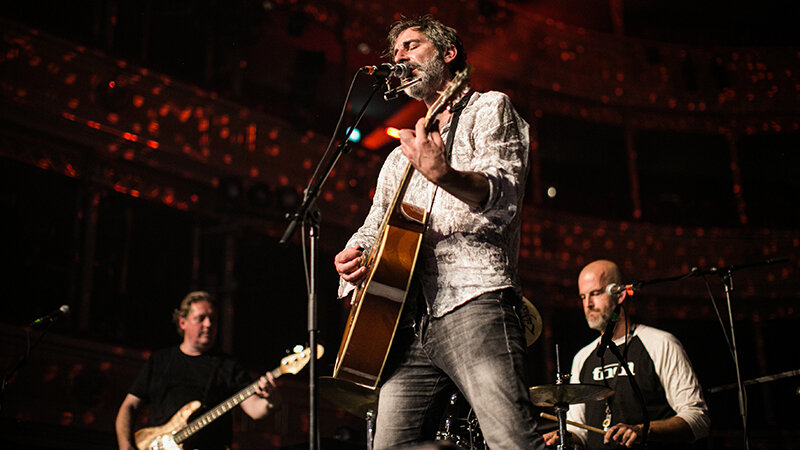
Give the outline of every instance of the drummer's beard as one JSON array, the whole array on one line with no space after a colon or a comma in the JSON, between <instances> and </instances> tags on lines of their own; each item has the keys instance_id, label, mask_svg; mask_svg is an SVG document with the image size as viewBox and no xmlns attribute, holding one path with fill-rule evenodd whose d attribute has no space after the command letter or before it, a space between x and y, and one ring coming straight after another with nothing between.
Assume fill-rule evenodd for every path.
<instances>
[{"instance_id":1,"label":"drummer's beard","mask_svg":"<svg viewBox=\"0 0 800 450\"><path fill-rule=\"evenodd\" d=\"M585 314L587 323L591 329L604 333L605 329L613 314L613 309L610 308L605 310L595 309L591 310ZM589 314L595 312L598 314Z\"/></svg>"}]
</instances>

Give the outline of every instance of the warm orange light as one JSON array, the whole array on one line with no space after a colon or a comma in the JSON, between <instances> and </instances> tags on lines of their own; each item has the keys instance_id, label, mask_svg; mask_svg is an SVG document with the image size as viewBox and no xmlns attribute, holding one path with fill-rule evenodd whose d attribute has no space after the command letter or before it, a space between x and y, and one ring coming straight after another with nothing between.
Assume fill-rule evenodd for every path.
<instances>
[{"instance_id":1,"label":"warm orange light","mask_svg":"<svg viewBox=\"0 0 800 450\"><path fill-rule=\"evenodd\" d=\"M399 132L400 130L394 127L388 127L385 129L385 133L389 136L396 139L399 139Z\"/></svg>"},{"instance_id":2,"label":"warm orange light","mask_svg":"<svg viewBox=\"0 0 800 450\"><path fill-rule=\"evenodd\" d=\"M65 172L68 176L72 177L76 177L77 176L77 172L72 165L72 164L67 163L65 167Z\"/></svg>"},{"instance_id":3,"label":"warm orange light","mask_svg":"<svg viewBox=\"0 0 800 450\"><path fill-rule=\"evenodd\" d=\"M179 115L179 121L185 123L191 116L191 108L185 108Z\"/></svg>"}]
</instances>

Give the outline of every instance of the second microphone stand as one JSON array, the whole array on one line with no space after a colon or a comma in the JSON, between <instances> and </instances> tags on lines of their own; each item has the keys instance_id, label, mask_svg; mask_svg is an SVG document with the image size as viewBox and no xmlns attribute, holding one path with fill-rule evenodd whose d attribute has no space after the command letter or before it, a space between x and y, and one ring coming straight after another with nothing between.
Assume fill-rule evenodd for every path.
<instances>
[{"instance_id":1,"label":"second microphone stand","mask_svg":"<svg viewBox=\"0 0 800 450\"><path fill-rule=\"evenodd\" d=\"M318 333L316 269L318 250L320 213L316 201L321 189L340 157L350 150L348 143L350 135L360 122L364 115L368 105L376 93L389 85L387 79L378 79L369 96L359 112L352 126L345 129L344 135L332 153L332 145L341 129L344 107L329 145L324 155L304 192L304 200L295 213L288 216L292 219L279 242L283 245L288 244L299 225L308 233L309 247L309 259L305 270L308 295L307 329L310 352L309 369L309 450L316 450L320 447L318 418L317 355L317 339ZM346 108L352 89L352 84L344 103ZM305 261L306 252L304 247L303 252Z\"/></svg>"}]
</instances>

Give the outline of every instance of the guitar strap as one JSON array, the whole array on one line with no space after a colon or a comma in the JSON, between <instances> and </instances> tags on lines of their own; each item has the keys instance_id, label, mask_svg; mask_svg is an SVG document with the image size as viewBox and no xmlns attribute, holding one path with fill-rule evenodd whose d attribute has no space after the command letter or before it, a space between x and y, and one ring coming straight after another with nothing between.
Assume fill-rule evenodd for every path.
<instances>
[{"instance_id":1,"label":"guitar strap","mask_svg":"<svg viewBox=\"0 0 800 450\"><path fill-rule=\"evenodd\" d=\"M468 94L466 95L449 110L452 114L445 148L447 160L450 161L456 128L458 124L459 118L462 111L466 106L474 91L470 90Z\"/></svg>"},{"instance_id":2,"label":"guitar strap","mask_svg":"<svg viewBox=\"0 0 800 450\"><path fill-rule=\"evenodd\" d=\"M461 113L468 103L474 91L470 90L462 99L450 108L451 116L449 128L447 133L447 137L445 145L445 149L447 161L450 162L452 153L452 148L459 119ZM428 208L428 215L431 213L434 202L440 186L436 186Z\"/></svg>"},{"instance_id":3,"label":"guitar strap","mask_svg":"<svg viewBox=\"0 0 800 450\"><path fill-rule=\"evenodd\" d=\"M208 404L208 397L213 381L220 366L223 359L219 356L215 356L212 368L206 385L204 391L201 401L203 409L206 409Z\"/></svg>"}]
</instances>

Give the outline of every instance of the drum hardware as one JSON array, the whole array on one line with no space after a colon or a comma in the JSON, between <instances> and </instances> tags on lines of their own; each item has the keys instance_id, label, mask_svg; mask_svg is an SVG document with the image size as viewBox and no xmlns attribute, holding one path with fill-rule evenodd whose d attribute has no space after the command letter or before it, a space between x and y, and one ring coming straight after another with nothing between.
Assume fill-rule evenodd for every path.
<instances>
[{"instance_id":1,"label":"drum hardware","mask_svg":"<svg viewBox=\"0 0 800 450\"><path fill-rule=\"evenodd\" d=\"M356 416L362 418L366 421L366 436L367 450L372 450L374 434L375 416L377 410L378 396L379 390L371 388L351 382L337 379L332 377L319 377L319 387L321 395L335 405Z\"/></svg>"},{"instance_id":2,"label":"drum hardware","mask_svg":"<svg viewBox=\"0 0 800 450\"><path fill-rule=\"evenodd\" d=\"M605 431L599 428L583 424L582 423L569 420L565 420L567 424L593 432L605 435ZM553 421L558 422L558 418L556 416L542 412L540 412L540 417L549 420Z\"/></svg>"},{"instance_id":3,"label":"drum hardware","mask_svg":"<svg viewBox=\"0 0 800 450\"><path fill-rule=\"evenodd\" d=\"M570 373L562 373L560 363L559 348L557 344L555 348L556 364L556 384L538 386L530 388L530 396L533 403L538 406L549 406L554 407L559 428L558 434L561 438L557 446L559 450L571 449L570 437L566 429L567 422L566 415L570 404L578 404L593 400L601 400L613 395L614 391L607 387L603 386L583 384L569 384Z\"/></svg>"},{"instance_id":4,"label":"drum hardware","mask_svg":"<svg viewBox=\"0 0 800 450\"><path fill-rule=\"evenodd\" d=\"M532 387L529 389L531 400L536 406L553 407L559 404L578 404L593 401L603 400L612 395L614 391L607 387L599 385L583 384L557 384L553 385L544 385Z\"/></svg>"},{"instance_id":5,"label":"drum hardware","mask_svg":"<svg viewBox=\"0 0 800 450\"><path fill-rule=\"evenodd\" d=\"M520 315L525 331L526 346L530 347L540 336L543 328L543 322L540 314L538 310L529 299L523 296L522 301L523 307L520 311Z\"/></svg>"},{"instance_id":6,"label":"drum hardware","mask_svg":"<svg viewBox=\"0 0 800 450\"><path fill-rule=\"evenodd\" d=\"M462 449L469 450L488 450L488 447L484 439L476 416L473 410L464 397L460 392L455 392L449 396L448 405L445 409L444 415L440 425L440 429L436 435L436 440L452 443Z\"/></svg>"}]
</instances>

